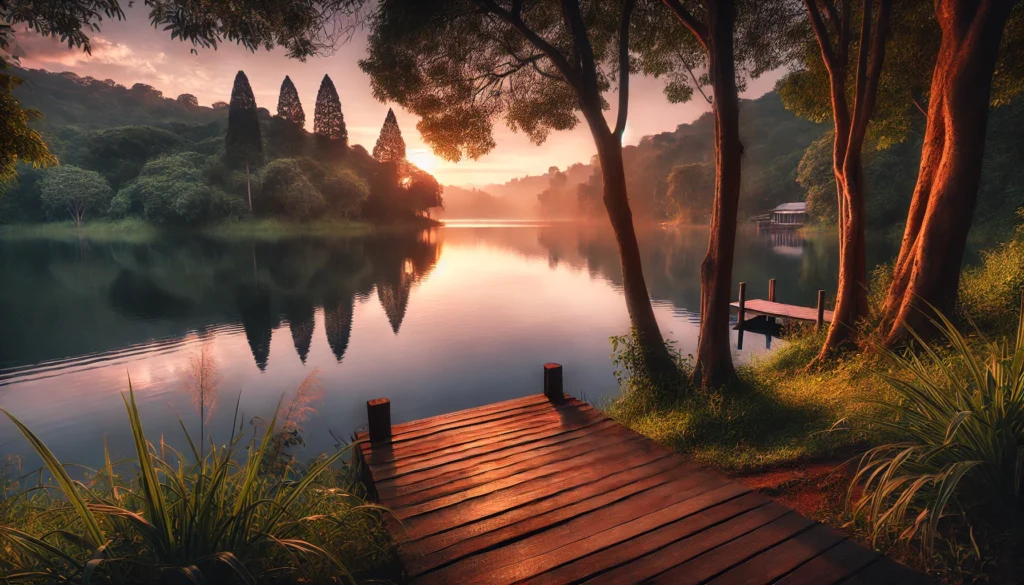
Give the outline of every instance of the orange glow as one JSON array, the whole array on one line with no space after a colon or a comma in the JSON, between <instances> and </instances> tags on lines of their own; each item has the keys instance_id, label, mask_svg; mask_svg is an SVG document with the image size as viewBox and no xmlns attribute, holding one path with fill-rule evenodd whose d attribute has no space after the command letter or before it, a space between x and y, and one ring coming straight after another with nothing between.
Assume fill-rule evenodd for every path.
<instances>
[{"instance_id":1,"label":"orange glow","mask_svg":"<svg viewBox=\"0 0 1024 585\"><path fill-rule=\"evenodd\" d=\"M407 154L408 160L419 168L431 174L435 173L441 161L428 149L410 149Z\"/></svg>"}]
</instances>

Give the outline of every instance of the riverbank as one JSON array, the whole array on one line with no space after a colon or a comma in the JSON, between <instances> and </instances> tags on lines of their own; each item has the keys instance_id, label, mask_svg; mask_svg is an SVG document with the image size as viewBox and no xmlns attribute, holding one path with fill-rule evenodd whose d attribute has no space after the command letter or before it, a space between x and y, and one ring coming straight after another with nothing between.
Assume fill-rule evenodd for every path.
<instances>
[{"instance_id":1,"label":"riverbank","mask_svg":"<svg viewBox=\"0 0 1024 585\"><path fill-rule=\"evenodd\" d=\"M146 241L166 232L183 232L198 233L212 238L227 239L261 240L270 241L302 236L341 238L359 237L379 233L390 233L417 230L441 226L442 222L428 218L411 221L377 224L363 221L328 219L305 222L297 222L276 218L247 218L216 223L194 228L172 227L164 228L139 219L130 218L119 220L97 220L77 226L71 221L36 224L18 224L0 225L0 240L6 239L13 240L22 239L51 240L86 239L100 241Z\"/></svg>"},{"instance_id":2,"label":"riverbank","mask_svg":"<svg viewBox=\"0 0 1024 585\"><path fill-rule=\"evenodd\" d=\"M1018 323L1024 319L1024 228L1010 240L981 253L981 264L962 273L958 314L949 316L959 332L925 344L915 343L917 353L889 353L872 341L872 317L863 326L857 351L849 352L818 369L808 368L824 341L824 333L802 325L788 332L785 346L738 370L739 381L731 387L710 391L671 392L650 387L641 376L623 383L624 395L607 407L608 412L631 428L790 505L806 515L852 533L856 538L953 583L988 579L997 582L1022 570L1018 521L1008 520L1014 504L992 505L1005 496L1013 501L1013 465L1006 481L999 453L1020 448L1020 379L1024 353ZM883 267L876 272L869 304L880 306L888 272ZM628 343L618 355L623 370L633 373ZM928 548L924 530L936 531L934 548ZM897 496L908 498L897 511ZM871 466L860 456L871 452ZM866 472L855 482L858 467ZM856 508L862 500L872 506Z\"/></svg>"}]
</instances>

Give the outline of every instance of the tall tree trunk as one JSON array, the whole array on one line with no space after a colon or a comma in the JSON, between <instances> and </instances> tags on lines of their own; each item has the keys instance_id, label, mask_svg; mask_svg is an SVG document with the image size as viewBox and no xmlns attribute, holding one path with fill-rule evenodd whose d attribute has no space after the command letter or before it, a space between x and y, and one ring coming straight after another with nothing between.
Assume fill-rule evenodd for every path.
<instances>
[{"instance_id":1,"label":"tall tree trunk","mask_svg":"<svg viewBox=\"0 0 1024 585\"><path fill-rule=\"evenodd\" d=\"M729 318L740 183L741 161L743 149L739 135L739 105L733 48L733 32L735 17L735 4L729 0L707 2L708 48L709 66L712 80L715 129L716 181L708 249L701 267L701 318L695 368L693 376L694 382L706 386L722 386L735 378L735 369L732 361L729 328Z\"/></svg>"},{"instance_id":2,"label":"tall tree trunk","mask_svg":"<svg viewBox=\"0 0 1024 585\"><path fill-rule=\"evenodd\" d=\"M603 199L616 240L620 257L623 281L623 290L630 319L643 355L647 373L655 379L676 374L676 367L669 354L654 313L643 273L641 257L628 199L621 144L618 138L609 132L597 130L594 134L604 185Z\"/></svg>"},{"instance_id":3,"label":"tall tree trunk","mask_svg":"<svg viewBox=\"0 0 1024 585\"><path fill-rule=\"evenodd\" d=\"M883 63L891 9L891 0L880 0L876 19L873 0L864 0L857 57L855 99L852 113L847 100L846 85L849 64L851 5L849 0L843 3L841 13L833 10L830 18L842 18L841 22L832 22L832 30L836 38L834 44L814 0L805 0L829 77L834 126L833 169L836 182L838 203L839 267L836 306L826 339L815 362L822 361L851 338L856 324L868 313L865 247L866 219L862 153L867 127L873 112Z\"/></svg>"},{"instance_id":4,"label":"tall tree trunk","mask_svg":"<svg viewBox=\"0 0 1024 585\"><path fill-rule=\"evenodd\" d=\"M251 194L250 175L250 166L248 162L247 162L245 167L246 169L247 191L249 207L250 207L250 215L254 214Z\"/></svg>"},{"instance_id":5,"label":"tall tree trunk","mask_svg":"<svg viewBox=\"0 0 1024 585\"><path fill-rule=\"evenodd\" d=\"M904 339L908 328L923 332L929 329L930 306L946 314L954 310L967 237L973 216L980 181L992 80L1002 35L1015 0L936 0L936 15L943 34L932 78L925 136L918 179L911 204L900 253L895 264L893 281L887 295L881 328L888 346Z\"/></svg>"}]
</instances>

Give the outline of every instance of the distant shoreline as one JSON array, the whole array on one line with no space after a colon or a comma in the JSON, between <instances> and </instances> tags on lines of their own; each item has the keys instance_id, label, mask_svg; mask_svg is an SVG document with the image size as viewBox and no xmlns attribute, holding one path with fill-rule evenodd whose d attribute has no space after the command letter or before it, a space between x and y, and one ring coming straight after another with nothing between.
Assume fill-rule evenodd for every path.
<instances>
[{"instance_id":1,"label":"distant shoreline","mask_svg":"<svg viewBox=\"0 0 1024 585\"><path fill-rule=\"evenodd\" d=\"M25 224L14 224L0 225L0 240L63 240L72 239L144 241L166 233L195 233L214 238L252 240L271 240L301 236L332 237L348 238L383 233L401 232L443 226L442 222L424 217L417 221L379 224L363 221L329 219L306 222L296 222L275 218L264 218L254 219L244 218L195 227L169 227L157 226L139 219L129 219L109 221L101 220L86 223L77 228L71 221Z\"/></svg>"}]
</instances>

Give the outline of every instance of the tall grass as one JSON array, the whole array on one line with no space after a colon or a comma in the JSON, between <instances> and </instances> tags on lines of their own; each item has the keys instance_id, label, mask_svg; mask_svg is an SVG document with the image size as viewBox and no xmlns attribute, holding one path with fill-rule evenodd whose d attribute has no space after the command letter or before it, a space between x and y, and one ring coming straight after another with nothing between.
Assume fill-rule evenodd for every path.
<instances>
[{"instance_id":1,"label":"tall grass","mask_svg":"<svg viewBox=\"0 0 1024 585\"><path fill-rule=\"evenodd\" d=\"M1024 459L1024 305L1022 301L1014 344L1006 340L969 342L946 316L938 315L933 323L941 334L939 342L925 340L912 331L917 347L899 353L887 352L894 374L882 374L893 392L874 401L879 408L874 414L858 417L861 424L873 431L877 445L861 456L849 495L855 517L866 520L873 540L918 541L923 554L931 554L942 532L983 522L1005 527L1019 520L1021 484Z\"/></svg>"},{"instance_id":2,"label":"tall grass","mask_svg":"<svg viewBox=\"0 0 1024 585\"><path fill-rule=\"evenodd\" d=\"M118 473L121 466L104 453L106 464L83 480L75 480L40 439L11 413L0 410L14 423L43 460L56 485L43 485L22 492L4 504L17 509L0 517L0 582L38 583L354 583L389 559L390 548L382 517L387 511L360 498L355 478L339 464L346 451L322 456L301 470L291 462L278 474L265 472L263 462L270 455L277 429L277 413L268 421L261 437L234 435L226 445L211 444L203 455L182 425L189 449L183 454L161 443L159 449L147 440L131 386L124 400L136 454L127 480Z\"/></svg>"}]
</instances>

